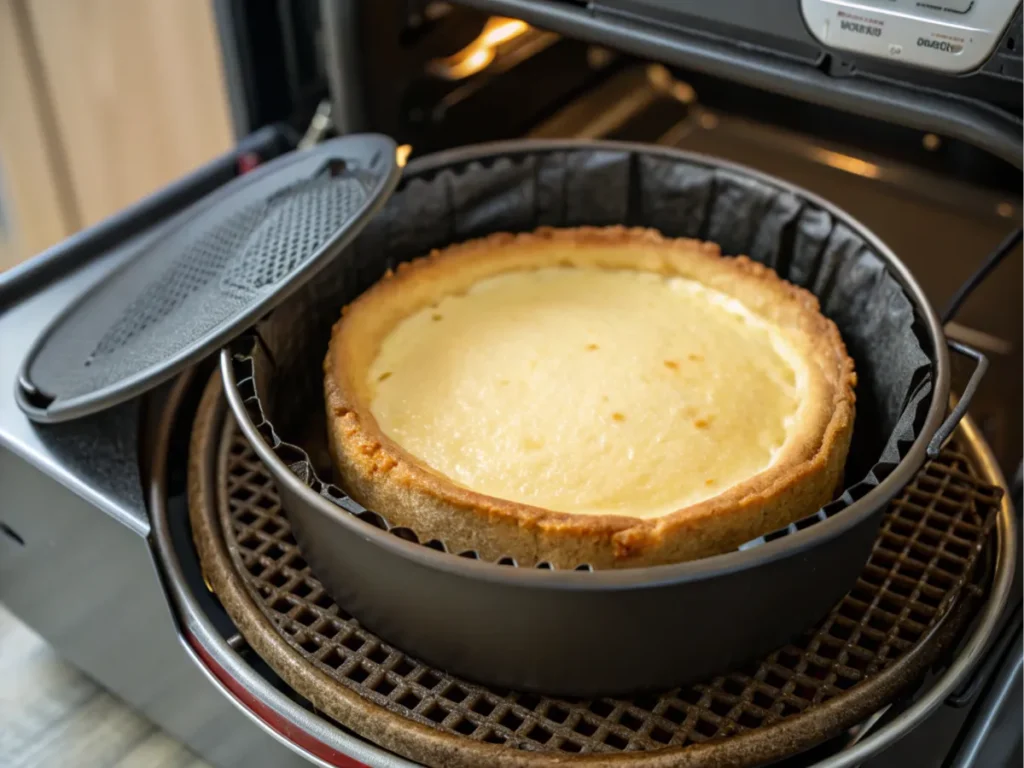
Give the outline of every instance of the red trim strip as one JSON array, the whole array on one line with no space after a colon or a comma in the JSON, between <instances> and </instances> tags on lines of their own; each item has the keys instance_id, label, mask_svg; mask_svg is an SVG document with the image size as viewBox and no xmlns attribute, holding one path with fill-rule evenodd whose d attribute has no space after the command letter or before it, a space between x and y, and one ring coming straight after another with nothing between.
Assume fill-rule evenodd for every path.
<instances>
[{"instance_id":1,"label":"red trim strip","mask_svg":"<svg viewBox=\"0 0 1024 768\"><path fill-rule=\"evenodd\" d=\"M298 728L256 698L222 668L205 650L194 635L185 630L185 636L189 644L216 678L227 687L240 703L281 736L336 768L370 768L370 767L327 745Z\"/></svg>"}]
</instances>

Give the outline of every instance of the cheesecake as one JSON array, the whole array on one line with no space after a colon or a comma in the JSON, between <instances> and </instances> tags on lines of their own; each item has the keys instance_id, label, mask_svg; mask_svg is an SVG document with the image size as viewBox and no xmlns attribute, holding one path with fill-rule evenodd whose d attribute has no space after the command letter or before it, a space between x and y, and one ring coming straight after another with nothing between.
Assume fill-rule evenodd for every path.
<instances>
[{"instance_id":1,"label":"cheesecake","mask_svg":"<svg viewBox=\"0 0 1024 768\"><path fill-rule=\"evenodd\" d=\"M449 552L473 551L486 560L513 559L521 566L620 568L674 563L723 553L817 511L840 487L854 421L855 371L835 324L821 314L816 297L745 257L723 257L715 244L664 237L652 230L611 228L542 229L522 235L498 234L449 247L399 266L344 309L333 330L324 368L329 443L340 484L354 499L398 526L411 528L421 541L441 540Z\"/></svg>"}]
</instances>

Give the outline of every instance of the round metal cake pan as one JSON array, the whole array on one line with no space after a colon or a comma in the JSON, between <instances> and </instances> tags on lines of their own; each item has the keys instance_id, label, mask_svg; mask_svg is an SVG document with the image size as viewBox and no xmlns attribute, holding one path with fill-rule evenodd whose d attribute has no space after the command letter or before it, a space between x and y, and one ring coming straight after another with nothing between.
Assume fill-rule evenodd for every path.
<instances>
[{"instance_id":1,"label":"round metal cake pan","mask_svg":"<svg viewBox=\"0 0 1024 768\"><path fill-rule=\"evenodd\" d=\"M705 162L794 192L845 224L869 244L910 299L932 363L931 392L921 428L896 467L875 486L836 515L761 546L691 562L646 568L585 572L514 568L453 556L398 537L367 524L306 485L272 449L252 419L236 378L231 351L222 351L221 368L228 402L245 436L274 477L297 539L314 571L343 607L376 633L438 667L475 681L527 691L580 696L630 693L698 679L741 664L787 641L818 619L848 590L868 557L884 506L909 482L962 416L966 400L947 418L950 386L949 354L942 326L914 278L888 247L856 220L818 196L749 169L674 150L642 147L635 150ZM444 152L410 167L412 172L427 173L537 149L537 143L516 142ZM544 143L572 149L589 145L581 142Z\"/></svg>"}]
</instances>

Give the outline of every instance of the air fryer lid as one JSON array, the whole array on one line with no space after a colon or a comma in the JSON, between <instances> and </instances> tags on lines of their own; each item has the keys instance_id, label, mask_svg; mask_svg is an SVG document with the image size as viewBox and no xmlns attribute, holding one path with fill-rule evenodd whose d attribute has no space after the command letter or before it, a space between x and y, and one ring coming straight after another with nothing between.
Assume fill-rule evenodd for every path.
<instances>
[{"instance_id":1,"label":"air fryer lid","mask_svg":"<svg viewBox=\"0 0 1024 768\"><path fill-rule=\"evenodd\" d=\"M24 413L37 422L63 422L100 411L143 393L221 347L307 282L357 235L389 197L400 177L393 140L381 135L353 135L326 142L312 149L285 156L233 181L183 214L168 228L140 246L138 254L114 274L89 290L56 319L35 343L20 371L16 397Z\"/></svg>"}]
</instances>

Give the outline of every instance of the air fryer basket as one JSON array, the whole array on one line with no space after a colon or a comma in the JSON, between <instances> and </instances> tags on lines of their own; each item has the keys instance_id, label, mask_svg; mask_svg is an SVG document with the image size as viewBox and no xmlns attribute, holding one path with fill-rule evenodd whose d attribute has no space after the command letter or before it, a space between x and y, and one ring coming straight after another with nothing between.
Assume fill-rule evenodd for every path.
<instances>
[{"instance_id":1,"label":"air fryer basket","mask_svg":"<svg viewBox=\"0 0 1024 768\"><path fill-rule=\"evenodd\" d=\"M851 217L807 192L741 167L670 149L597 142L514 142L459 150L423 159L407 168L401 188L349 249L221 359L227 394L240 425L277 481L293 529L309 563L340 605L388 640L453 673L496 685L571 695L620 693L680 683L722 670L778 646L814 622L849 589L868 556L882 509L924 463L928 441L954 421L942 424L949 393L948 356L940 325L913 279L890 251ZM339 309L398 263L451 243L497 231L527 231L539 226L622 225L654 227L669 236L691 236L718 242L726 254L745 253L813 292L839 327L858 371L858 411L843 495L811 517L742 547L739 551L691 563L616 571L577 572L519 568L477 561L474 553L446 552L444 542L419 542L414 531L389 528L386 509L366 511L332 483L324 436L321 362Z\"/></svg>"}]
</instances>

